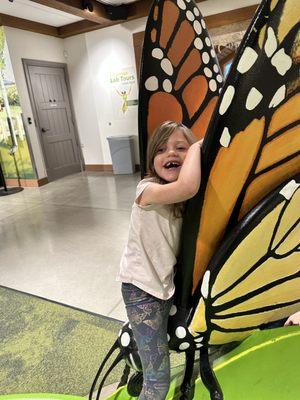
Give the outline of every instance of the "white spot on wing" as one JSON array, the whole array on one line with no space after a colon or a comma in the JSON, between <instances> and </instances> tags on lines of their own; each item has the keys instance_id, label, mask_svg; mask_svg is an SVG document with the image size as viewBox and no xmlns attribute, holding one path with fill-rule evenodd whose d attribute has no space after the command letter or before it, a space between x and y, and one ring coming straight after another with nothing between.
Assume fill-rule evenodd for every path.
<instances>
[{"instance_id":1,"label":"white spot on wing","mask_svg":"<svg viewBox=\"0 0 300 400\"><path fill-rule=\"evenodd\" d=\"M170 80L169 79L165 79L163 82L163 88L165 91L166 92L170 93L172 90L172 84Z\"/></svg>"},{"instance_id":2,"label":"white spot on wing","mask_svg":"<svg viewBox=\"0 0 300 400\"><path fill-rule=\"evenodd\" d=\"M202 60L204 64L208 64L210 59L209 54L207 52L203 52L202 56Z\"/></svg>"},{"instance_id":3,"label":"white spot on wing","mask_svg":"<svg viewBox=\"0 0 300 400\"><path fill-rule=\"evenodd\" d=\"M190 344L188 342L184 342L179 345L179 349L183 351L190 347Z\"/></svg>"},{"instance_id":4,"label":"white spot on wing","mask_svg":"<svg viewBox=\"0 0 300 400\"><path fill-rule=\"evenodd\" d=\"M195 15L198 16L200 15L199 9L196 7L195 6L193 10Z\"/></svg>"},{"instance_id":5,"label":"white spot on wing","mask_svg":"<svg viewBox=\"0 0 300 400\"><path fill-rule=\"evenodd\" d=\"M203 341L203 337L201 336L199 337L194 339L195 342L198 343L202 342Z\"/></svg>"},{"instance_id":6,"label":"white spot on wing","mask_svg":"<svg viewBox=\"0 0 300 400\"><path fill-rule=\"evenodd\" d=\"M206 299L208 295L209 290L209 286L210 272L211 271L207 270L204 275L201 287L201 292L202 296Z\"/></svg>"},{"instance_id":7,"label":"white spot on wing","mask_svg":"<svg viewBox=\"0 0 300 400\"><path fill-rule=\"evenodd\" d=\"M252 67L256 60L258 56L258 55L255 50L254 50L250 47L246 47L241 57L237 66L237 70L242 74L246 72Z\"/></svg>"},{"instance_id":8,"label":"white spot on wing","mask_svg":"<svg viewBox=\"0 0 300 400\"><path fill-rule=\"evenodd\" d=\"M298 183L294 180L291 180L288 184L283 187L279 193L288 200L290 200L293 195L300 185L300 183Z\"/></svg>"},{"instance_id":9,"label":"white spot on wing","mask_svg":"<svg viewBox=\"0 0 300 400\"><path fill-rule=\"evenodd\" d=\"M281 49L275 53L271 60L271 64L276 68L278 73L283 76L285 75L287 71L291 68L292 64L292 60L290 56L286 54L284 49L283 48Z\"/></svg>"},{"instance_id":10,"label":"white spot on wing","mask_svg":"<svg viewBox=\"0 0 300 400\"><path fill-rule=\"evenodd\" d=\"M158 80L156 76L152 76L148 78L145 82L145 88L150 91L154 91L158 89Z\"/></svg>"},{"instance_id":11,"label":"white spot on wing","mask_svg":"<svg viewBox=\"0 0 300 400\"><path fill-rule=\"evenodd\" d=\"M211 46L211 42L209 38L207 37L206 36L205 41L207 45L207 46Z\"/></svg>"},{"instance_id":12,"label":"white spot on wing","mask_svg":"<svg viewBox=\"0 0 300 400\"><path fill-rule=\"evenodd\" d=\"M262 100L263 96L255 87L252 87L248 94L246 101L246 109L250 111L256 108L256 107L260 102Z\"/></svg>"},{"instance_id":13,"label":"white spot on wing","mask_svg":"<svg viewBox=\"0 0 300 400\"><path fill-rule=\"evenodd\" d=\"M219 71L219 67L215 64L214 64L213 69L217 74Z\"/></svg>"},{"instance_id":14,"label":"white spot on wing","mask_svg":"<svg viewBox=\"0 0 300 400\"><path fill-rule=\"evenodd\" d=\"M129 345L130 341L130 334L129 336L128 332L124 332L122 335L120 341L121 339L121 342L122 346L127 347Z\"/></svg>"},{"instance_id":15,"label":"white spot on wing","mask_svg":"<svg viewBox=\"0 0 300 400\"><path fill-rule=\"evenodd\" d=\"M216 78L218 82L220 82L221 83L223 79L221 75L219 73Z\"/></svg>"},{"instance_id":16,"label":"white spot on wing","mask_svg":"<svg viewBox=\"0 0 300 400\"><path fill-rule=\"evenodd\" d=\"M222 134L220 138L220 144L224 147L228 147L230 143L231 139L231 136L227 127L224 127Z\"/></svg>"},{"instance_id":17,"label":"white spot on wing","mask_svg":"<svg viewBox=\"0 0 300 400\"><path fill-rule=\"evenodd\" d=\"M164 71L166 73L170 76L173 74L173 67L169 59L165 58L161 61L161 67Z\"/></svg>"},{"instance_id":18,"label":"white spot on wing","mask_svg":"<svg viewBox=\"0 0 300 400\"><path fill-rule=\"evenodd\" d=\"M286 93L286 86L284 85L282 85L275 93L271 101L270 100L269 108L274 108L284 100Z\"/></svg>"},{"instance_id":19,"label":"white spot on wing","mask_svg":"<svg viewBox=\"0 0 300 400\"><path fill-rule=\"evenodd\" d=\"M177 3L178 7L182 9L183 10L187 9L186 8L186 5L184 1L185 0L177 0Z\"/></svg>"},{"instance_id":20,"label":"white spot on wing","mask_svg":"<svg viewBox=\"0 0 300 400\"><path fill-rule=\"evenodd\" d=\"M215 50L213 49L211 49L211 56L214 57L216 56Z\"/></svg>"},{"instance_id":21,"label":"white spot on wing","mask_svg":"<svg viewBox=\"0 0 300 400\"><path fill-rule=\"evenodd\" d=\"M226 90L223 97L220 105L219 112L222 115L224 115L231 103L235 93L235 88L231 85L229 85Z\"/></svg>"},{"instance_id":22,"label":"white spot on wing","mask_svg":"<svg viewBox=\"0 0 300 400\"><path fill-rule=\"evenodd\" d=\"M270 58L276 50L277 48L277 42L276 37L274 31L272 27L269 27L267 31L267 39L265 43L265 47L264 48L267 56Z\"/></svg>"},{"instance_id":23,"label":"white spot on wing","mask_svg":"<svg viewBox=\"0 0 300 400\"><path fill-rule=\"evenodd\" d=\"M195 47L199 50L202 50L203 48L203 43L201 39L200 38L196 38L194 41L194 43Z\"/></svg>"},{"instance_id":24,"label":"white spot on wing","mask_svg":"<svg viewBox=\"0 0 300 400\"><path fill-rule=\"evenodd\" d=\"M175 333L176 337L180 339L183 339L186 335L186 329L184 327L180 326L176 328Z\"/></svg>"},{"instance_id":25,"label":"white spot on wing","mask_svg":"<svg viewBox=\"0 0 300 400\"><path fill-rule=\"evenodd\" d=\"M177 312L177 307L174 305L172 305L169 313L170 316L174 316Z\"/></svg>"},{"instance_id":26,"label":"white spot on wing","mask_svg":"<svg viewBox=\"0 0 300 400\"><path fill-rule=\"evenodd\" d=\"M215 92L217 88L217 84L215 80L213 79L212 78L209 82L209 86L210 90L214 92L214 90Z\"/></svg>"},{"instance_id":27,"label":"white spot on wing","mask_svg":"<svg viewBox=\"0 0 300 400\"><path fill-rule=\"evenodd\" d=\"M152 51L152 56L157 59L161 59L160 60L162 59L164 55L162 50L159 48L154 48Z\"/></svg>"},{"instance_id":28,"label":"white spot on wing","mask_svg":"<svg viewBox=\"0 0 300 400\"><path fill-rule=\"evenodd\" d=\"M208 77L212 77L213 74L211 70L207 67L205 67L204 70L204 74Z\"/></svg>"},{"instance_id":29,"label":"white spot on wing","mask_svg":"<svg viewBox=\"0 0 300 400\"><path fill-rule=\"evenodd\" d=\"M201 34L202 30L202 28L200 22L197 20L195 20L193 24L194 29L197 34Z\"/></svg>"},{"instance_id":30,"label":"white spot on wing","mask_svg":"<svg viewBox=\"0 0 300 400\"><path fill-rule=\"evenodd\" d=\"M194 21L195 17L193 13L189 10L188 10L186 14L188 20L190 21Z\"/></svg>"},{"instance_id":31,"label":"white spot on wing","mask_svg":"<svg viewBox=\"0 0 300 400\"><path fill-rule=\"evenodd\" d=\"M201 22L203 29L207 28L206 27L206 25L204 20L202 17Z\"/></svg>"}]
</instances>

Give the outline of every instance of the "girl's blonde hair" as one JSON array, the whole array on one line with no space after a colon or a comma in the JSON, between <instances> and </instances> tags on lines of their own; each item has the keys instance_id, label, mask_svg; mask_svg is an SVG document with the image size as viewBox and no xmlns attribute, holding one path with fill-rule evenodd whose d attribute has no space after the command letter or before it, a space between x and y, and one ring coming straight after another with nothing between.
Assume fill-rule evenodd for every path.
<instances>
[{"instance_id":1,"label":"girl's blonde hair","mask_svg":"<svg viewBox=\"0 0 300 400\"><path fill-rule=\"evenodd\" d=\"M181 123L173 121L166 121L156 128L149 141L147 151L147 176L155 178L160 184L168 183L162 179L156 172L154 166L154 159L158 152L159 148L165 144L168 140L175 130L179 129L182 133L187 141L190 145L196 142L198 140L194 135L191 130ZM172 209L174 217L181 217L182 215L184 203L177 203L172 205Z\"/></svg>"},{"instance_id":2,"label":"girl's blonde hair","mask_svg":"<svg viewBox=\"0 0 300 400\"><path fill-rule=\"evenodd\" d=\"M161 179L157 174L154 168L154 159L157 154L159 148L166 143L175 130L178 129L181 131L187 141L190 145L196 142L198 140L194 135L191 130L181 123L173 121L166 121L156 128L149 141L147 151L147 168L148 176L156 178L161 184L167 183Z\"/></svg>"}]
</instances>

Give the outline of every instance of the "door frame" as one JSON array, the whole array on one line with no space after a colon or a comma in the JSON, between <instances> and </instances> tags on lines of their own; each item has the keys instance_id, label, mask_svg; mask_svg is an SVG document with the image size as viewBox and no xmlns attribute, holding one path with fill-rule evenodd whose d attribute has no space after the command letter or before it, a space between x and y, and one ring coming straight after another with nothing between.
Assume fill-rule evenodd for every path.
<instances>
[{"instance_id":1,"label":"door frame","mask_svg":"<svg viewBox=\"0 0 300 400\"><path fill-rule=\"evenodd\" d=\"M69 98L71 114L72 121L74 128L74 134L77 147L81 171L85 170L84 169L84 160L81 145L77 124L73 102L68 72L67 65L66 63L61 63L41 60L29 59L22 58L22 62L25 75L26 83L30 100L31 105L34 119L34 124L37 131L37 135L40 147L42 151L43 159L46 170L47 171L46 159L44 147L42 143L41 133L41 129L38 118L38 115L35 102L30 78L29 69L30 66L34 66L54 68L62 68L64 72L65 79Z\"/></svg>"}]
</instances>

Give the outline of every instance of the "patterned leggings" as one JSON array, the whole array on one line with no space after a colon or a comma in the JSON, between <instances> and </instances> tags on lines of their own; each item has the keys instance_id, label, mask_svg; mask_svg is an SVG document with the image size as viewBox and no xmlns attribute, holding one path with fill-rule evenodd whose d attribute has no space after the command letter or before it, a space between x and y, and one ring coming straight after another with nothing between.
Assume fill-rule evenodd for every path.
<instances>
[{"instance_id":1,"label":"patterned leggings","mask_svg":"<svg viewBox=\"0 0 300 400\"><path fill-rule=\"evenodd\" d=\"M138 400L164 400L167 394L170 383L170 364L167 334L168 315L171 307L173 299L165 300L161 300L128 283L122 283L122 293L129 321L131 325L134 337L136 341L143 368L143 387Z\"/></svg>"}]
</instances>

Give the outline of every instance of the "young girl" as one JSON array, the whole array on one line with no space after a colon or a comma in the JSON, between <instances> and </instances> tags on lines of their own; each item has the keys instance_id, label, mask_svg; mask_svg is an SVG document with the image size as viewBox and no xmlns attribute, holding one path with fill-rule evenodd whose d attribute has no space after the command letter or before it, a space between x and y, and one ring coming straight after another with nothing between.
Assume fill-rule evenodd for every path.
<instances>
[{"instance_id":1,"label":"young girl","mask_svg":"<svg viewBox=\"0 0 300 400\"><path fill-rule=\"evenodd\" d=\"M167 333L167 325L169 313L175 288L173 282L174 268L179 249L179 243L182 220L181 214L183 202L196 194L199 188L201 175L200 166L200 149L202 141L197 143L191 131L185 125L169 121L162 124L154 133L149 142L148 149L148 178L144 179L138 184L135 201L133 205L130 225L128 242L122 257L118 279L122 282L122 293L128 317L137 345L143 368L143 387L139 400L164 400L167 394L170 382L170 366Z\"/></svg>"}]
</instances>

